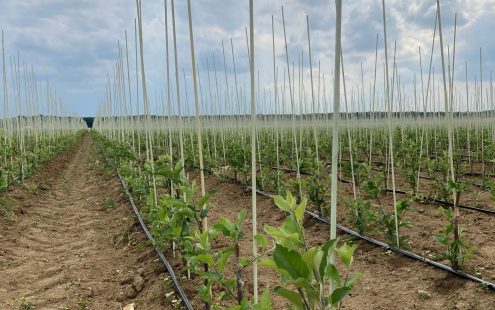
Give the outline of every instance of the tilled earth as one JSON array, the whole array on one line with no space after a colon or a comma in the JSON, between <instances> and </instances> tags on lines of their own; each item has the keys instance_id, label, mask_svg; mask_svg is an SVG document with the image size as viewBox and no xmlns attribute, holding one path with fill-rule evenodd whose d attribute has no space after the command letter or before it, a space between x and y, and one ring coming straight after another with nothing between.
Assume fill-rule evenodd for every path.
<instances>
[{"instance_id":1,"label":"tilled earth","mask_svg":"<svg viewBox=\"0 0 495 310\"><path fill-rule=\"evenodd\" d=\"M173 309L164 295L172 290L166 283L167 277L152 248L148 247L144 235L136 223L130 206L120 192L120 184L114 176L104 175L92 148L92 137L87 133L77 144L47 164L23 186L15 186L1 199L11 208L10 220L0 214L0 309L120 309L133 302L137 309Z\"/></svg>"}]
</instances>

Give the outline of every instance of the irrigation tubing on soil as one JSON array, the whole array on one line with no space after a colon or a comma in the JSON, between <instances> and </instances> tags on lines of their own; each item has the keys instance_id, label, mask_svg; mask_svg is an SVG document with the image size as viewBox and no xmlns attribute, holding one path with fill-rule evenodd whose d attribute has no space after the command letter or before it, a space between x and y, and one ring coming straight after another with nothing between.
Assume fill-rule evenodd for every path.
<instances>
[{"instance_id":1,"label":"irrigation tubing on soil","mask_svg":"<svg viewBox=\"0 0 495 310\"><path fill-rule=\"evenodd\" d=\"M135 214L139 221L143 230L148 238L151 242L162 263L166 268L182 300L185 307L189 310L194 310L187 296L179 282L172 267L161 251L158 247L153 237L148 229L137 208L125 182L122 177L119 170L117 168L117 173L123 187L126 193L131 204Z\"/></svg>"},{"instance_id":2,"label":"irrigation tubing on soil","mask_svg":"<svg viewBox=\"0 0 495 310\"><path fill-rule=\"evenodd\" d=\"M375 239L362 235L355 231L341 225L337 224L338 229L348 234L380 247L403 255L423 262L429 265L433 266L478 283L491 289L495 290L495 284L484 280L467 273L454 269L451 267L403 249L397 248ZM312 212L305 210L305 214L316 220L330 226L330 221ZM273 199L273 195L260 189L256 189L257 194ZM240 181L230 178L233 181L250 190L253 188L251 186ZM292 171L292 169L286 168L279 168L282 170ZM199 170L199 168L195 167L194 168Z\"/></svg>"},{"instance_id":3,"label":"irrigation tubing on soil","mask_svg":"<svg viewBox=\"0 0 495 310\"><path fill-rule=\"evenodd\" d=\"M421 256L409 251L391 246L385 243L369 237L364 236L353 230L343 226L337 224L337 228L348 234L358 238L366 241L370 243L383 248L423 262L427 264L444 270L454 274L461 277L477 282L491 289L495 290L495 284L484 280L474 276L452 268L452 267L443 264ZM330 221L312 212L306 210L305 214L311 217L316 220L328 225L330 225ZM274 196L262 190L256 189L256 192L261 195L270 198ZM251 186L241 183L244 186L249 189L251 189Z\"/></svg>"},{"instance_id":4,"label":"irrigation tubing on soil","mask_svg":"<svg viewBox=\"0 0 495 310\"><path fill-rule=\"evenodd\" d=\"M495 211L471 206L463 205L457 205L458 207L462 209L466 209L481 212L487 214L491 216L495 216ZM453 203L446 201L438 199L432 199L433 202L440 204L451 206L453 205ZM297 171L293 169L284 167L269 167L272 169L277 169L282 170L288 172L296 173ZM408 194L405 191L396 189L395 192L399 194ZM349 184L352 182L339 178L340 182ZM300 174L307 175L311 175L310 173L302 171L300 171ZM394 191L391 189L385 189L385 191L390 192Z\"/></svg>"}]
</instances>

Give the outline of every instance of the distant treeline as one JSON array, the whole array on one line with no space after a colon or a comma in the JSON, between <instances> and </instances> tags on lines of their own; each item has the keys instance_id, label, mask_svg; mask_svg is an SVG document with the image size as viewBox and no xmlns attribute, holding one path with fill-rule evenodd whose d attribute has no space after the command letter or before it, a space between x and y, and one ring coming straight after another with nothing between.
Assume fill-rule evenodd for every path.
<instances>
[{"instance_id":1,"label":"distant treeline","mask_svg":"<svg viewBox=\"0 0 495 310\"><path fill-rule=\"evenodd\" d=\"M387 112L379 111L375 112L363 112L341 113L341 117L346 118L351 117L355 119L368 119L373 118L378 119L387 117ZM408 111L406 112L394 112L392 113L394 117L402 117L413 118L426 116L427 117L443 117L446 112L422 112ZM495 111L491 110L480 112L454 112L453 114L455 118L464 117L476 116L485 115L483 116L493 115ZM93 127L95 117L82 117L89 129ZM314 115L317 119L332 118L332 113L325 114L323 113L319 113ZM258 117L265 120L275 117L273 114L259 114ZM169 116L150 115L150 118L155 119L167 119ZM228 118L233 117L239 118L240 117L249 119L250 115L246 114L244 115L229 115ZM281 115L277 115L277 117L285 119L291 119L291 114L283 114ZM207 115L201 117L210 118L227 117L224 115ZM312 119L313 114L306 114L302 115L302 119ZM143 114L131 117L136 119L145 117ZM45 115L40 115L42 119L49 118ZM182 116L185 118L194 118L194 116ZM60 116L55 116L55 118L65 118ZM26 119L30 117L22 116L22 117ZM70 119L74 117L66 117ZM296 117L300 117L297 114Z\"/></svg>"},{"instance_id":2,"label":"distant treeline","mask_svg":"<svg viewBox=\"0 0 495 310\"><path fill-rule=\"evenodd\" d=\"M83 117L83 119L86 123L88 127L88 128L92 128L93 127L94 117Z\"/></svg>"},{"instance_id":3,"label":"distant treeline","mask_svg":"<svg viewBox=\"0 0 495 310\"><path fill-rule=\"evenodd\" d=\"M18 116L20 115L17 116L4 118L0 117L0 126L1 128L5 121L10 120L14 120L18 119L21 120L40 119L42 122L50 120L60 120L64 119L73 120L80 120L80 118L78 117L65 116L49 115L30 115L28 116L24 115ZM89 124L87 119L91 119L91 126L93 122L94 117L87 117L89 118L85 118L86 123Z\"/></svg>"},{"instance_id":4,"label":"distant treeline","mask_svg":"<svg viewBox=\"0 0 495 310\"><path fill-rule=\"evenodd\" d=\"M380 119L388 117L387 112L379 111L375 112L348 112L350 113L341 112L340 114L342 118L347 118L351 117L355 119L369 119L371 118ZM445 112L440 111L436 112L424 112L408 111L406 112L393 112L392 116L396 118L403 117L409 118L430 117L441 117L445 116ZM495 110L486 110L488 111L476 112L453 112L453 116L456 118L461 118L469 117L494 115ZM202 118L211 119L222 117L225 118L249 118L251 114L239 114L235 115L202 115ZM318 119L332 118L332 113L318 113L314 115ZM272 114L257 114L258 118L266 120L276 117ZM88 125L91 129L95 117L84 117L84 119ZM280 119L289 119L294 115L288 114L275 115ZM295 115L296 117L311 120L314 114L305 114L301 116ZM169 116L154 115L150 115L150 119L167 119ZM143 115L137 115L130 117L136 119L141 118L142 120L145 116ZM194 116L183 116L183 118L194 118Z\"/></svg>"}]
</instances>

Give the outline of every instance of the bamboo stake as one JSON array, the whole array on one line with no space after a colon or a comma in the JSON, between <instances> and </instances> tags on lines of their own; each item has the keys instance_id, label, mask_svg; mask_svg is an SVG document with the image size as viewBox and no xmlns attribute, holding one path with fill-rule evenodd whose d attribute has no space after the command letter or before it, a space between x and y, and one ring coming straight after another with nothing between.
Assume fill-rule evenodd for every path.
<instances>
[{"instance_id":1,"label":"bamboo stake","mask_svg":"<svg viewBox=\"0 0 495 310\"><path fill-rule=\"evenodd\" d=\"M333 103L332 126L332 145L331 192L330 219L330 239L334 239L338 236L336 235L337 215L337 192L338 182L337 178L339 146L339 133L340 111L340 86L341 48L342 0L335 0L336 8L336 23L335 46L334 79L334 92ZM335 253L331 252L330 259L331 264L335 263ZM333 292L334 286L331 280L329 286L331 294Z\"/></svg>"},{"instance_id":2,"label":"bamboo stake","mask_svg":"<svg viewBox=\"0 0 495 310\"><path fill-rule=\"evenodd\" d=\"M385 0L382 0L383 23L384 25L384 35L385 57L385 63L386 67L385 71L386 83L386 100L389 120L388 124L389 138L389 151L390 165L392 176L393 203L394 205L394 215L396 235L396 246L400 248L399 237L399 233L398 220L396 199L395 182L394 166L393 147L392 119L391 118L392 114L391 101L393 97L390 90L389 83L388 62L387 39L386 25L385 4ZM394 64L395 62L395 51L394 53ZM394 83L392 83L393 88Z\"/></svg>"},{"instance_id":3,"label":"bamboo stake","mask_svg":"<svg viewBox=\"0 0 495 310\"><path fill-rule=\"evenodd\" d=\"M253 0L249 0L250 35L250 89L251 113L251 185L252 207L252 222L253 244L253 257L255 258L258 256L257 251L257 243L255 237L257 234L257 215L256 192L256 118L255 93L255 84L254 61L254 27L253 4ZM254 303L258 304L258 269L256 259L253 264L253 295Z\"/></svg>"}]
</instances>

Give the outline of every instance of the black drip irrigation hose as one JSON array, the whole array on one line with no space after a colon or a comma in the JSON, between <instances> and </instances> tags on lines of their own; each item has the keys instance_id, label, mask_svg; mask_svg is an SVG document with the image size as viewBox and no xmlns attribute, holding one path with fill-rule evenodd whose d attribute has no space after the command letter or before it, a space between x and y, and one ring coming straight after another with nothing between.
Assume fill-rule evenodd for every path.
<instances>
[{"instance_id":1,"label":"black drip irrigation hose","mask_svg":"<svg viewBox=\"0 0 495 310\"><path fill-rule=\"evenodd\" d=\"M487 187L484 185L469 181L466 181L466 183L471 185L482 189L486 189ZM420 175L419 178L427 180L432 180L434 179L428 176ZM372 167L372 170L381 172L382 170L376 167ZM462 175L472 175L469 173L465 173ZM330 162L326 162L325 164L330 164ZM350 161L348 160L341 160L344 161ZM381 161L376 163L380 163L381 165ZM485 176L489 176L487 175L485 174Z\"/></svg>"},{"instance_id":2,"label":"black drip irrigation hose","mask_svg":"<svg viewBox=\"0 0 495 310\"><path fill-rule=\"evenodd\" d=\"M416 254L412 252L402 249L391 246L385 243L369 237L364 236L353 230L338 224L335 226L340 230L348 234L358 238L366 241L372 244L408 257L414 259L421 261L429 265L436 267L472 281L477 282L484 286L489 288L495 290L495 284L484 280L467 273L454 269L451 267ZM330 226L329 220L321 217L314 213L306 210L305 214L316 220ZM270 193L257 189L256 188L256 192L260 195L270 198L274 197ZM245 187L251 190L251 186L241 183Z\"/></svg>"},{"instance_id":3,"label":"black drip irrigation hose","mask_svg":"<svg viewBox=\"0 0 495 310\"><path fill-rule=\"evenodd\" d=\"M460 174L463 176L478 176L495 177L495 174L493 173L472 172L471 172L465 172ZM376 161L372 161L372 163L377 165L378 166L384 166L386 165L382 162ZM347 159L341 159L341 161L345 161L348 162L351 160ZM357 161L355 162L366 163L370 161L368 161ZM325 162L326 165L330 164L330 162ZM378 170L377 168L373 167L374 170ZM440 169L436 169L435 171L440 171ZM466 161L468 160L464 160L462 161ZM478 162L476 163L480 163L482 162Z\"/></svg>"},{"instance_id":4,"label":"black drip irrigation hose","mask_svg":"<svg viewBox=\"0 0 495 310\"><path fill-rule=\"evenodd\" d=\"M466 209L480 212L493 216L495 216L495 211L466 205L458 205L456 206L462 209ZM454 204L450 202L434 198L435 199L428 199L431 201L435 202L435 203L449 206L453 206ZM400 190L395 190L396 193L401 194L407 195L408 193L404 191ZM387 192L393 192L393 189L386 189ZM340 180L343 182L350 183L349 181Z\"/></svg>"},{"instance_id":5,"label":"black drip irrigation hose","mask_svg":"<svg viewBox=\"0 0 495 310\"><path fill-rule=\"evenodd\" d=\"M467 209L480 212L493 216L495 216L495 211L481 208L464 205L458 205L456 206L463 209ZM433 199L434 202L445 205L453 206L453 203L437 199Z\"/></svg>"},{"instance_id":6,"label":"black drip irrigation hose","mask_svg":"<svg viewBox=\"0 0 495 310\"><path fill-rule=\"evenodd\" d=\"M476 282L491 289L495 290L495 284L484 280L446 265L427 258L406 250L395 247L381 241L362 235L355 231L344 226L337 224L336 227L343 232L380 247L386 250L390 250L413 259L415 259L432 266L436 267L472 281ZM321 217L313 212L305 210L305 214L316 220L330 226L329 220ZM256 193L262 196L272 199L274 195L256 188ZM246 184L241 181L230 178L233 181L249 190L253 189L250 185ZM295 172L293 169L287 168L280 168L281 170L285 170ZM442 201L437 201L440 203L447 203ZM349 183L351 182L344 180L340 180ZM199 170L199 168L195 167L194 168Z\"/></svg>"},{"instance_id":7,"label":"black drip irrigation hose","mask_svg":"<svg viewBox=\"0 0 495 310\"><path fill-rule=\"evenodd\" d=\"M126 183L123 179L121 175L119 170L117 168L117 173L123 187L126 193L131 204L135 214L139 221L143 230L147 237L151 242L161 262L165 267L173 282L177 291L182 299L184 307L189 310L194 310L187 296L179 282L172 267L161 251L158 247L153 237L147 227L139 212L129 191Z\"/></svg>"},{"instance_id":8,"label":"black drip irrigation hose","mask_svg":"<svg viewBox=\"0 0 495 310\"><path fill-rule=\"evenodd\" d=\"M465 181L465 183L481 189L485 190L488 188L486 187L488 186L484 185L469 181ZM427 180L434 181L434 179L433 178L428 176L420 175L419 178ZM381 171L379 170L377 169L377 171Z\"/></svg>"},{"instance_id":9,"label":"black drip irrigation hose","mask_svg":"<svg viewBox=\"0 0 495 310\"><path fill-rule=\"evenodd\" d=\"M489 210L481 208L464 205L458 205L456 206L462 209L466 209L481 212L487 214L491 216L495 216L495 211L493 210ZM438 199L431 199L433 202L444 205L453 206L453 203L446 201L445 201ZM297 173L297 171L291 168L282 167L276 168L278 167L269 167L272 169L277 169L282 170L288 172ZM395 192L399 194L402 194L407 195L408 193L402 190L397 190L396 188ZM339 178L338 180L343 183L349 184L352 182ZM311 175L310 173L302 171L298 172L303 175ZM393 192L393 190L391 189L385 189L385 191L389 192Z\"/></svg>"}]
</instances>

